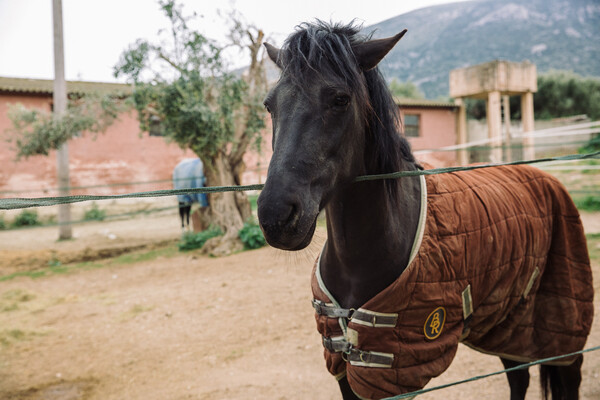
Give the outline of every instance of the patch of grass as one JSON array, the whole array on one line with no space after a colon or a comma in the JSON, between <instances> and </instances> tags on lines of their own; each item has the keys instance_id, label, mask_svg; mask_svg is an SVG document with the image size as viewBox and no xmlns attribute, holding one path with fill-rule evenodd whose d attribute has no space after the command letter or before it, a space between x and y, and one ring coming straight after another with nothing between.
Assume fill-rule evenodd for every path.
<instances>
[{"instance_id":1,"label":"patch of grass","mask_svg":"<svg viewBox=\"0 0 600 400\"><path fill-rule=\"evenodd\" d=\"M190 232L184 234L181 240L178 244L179 251L187 251L191 250L200 249L206 242L208 240L214 237L224 235L220 228L216 227L212 227L208 229L198 233Z\"/></svg>"},{"instance_id":2,"label":"patch of grass","mask_svg":"<svg viewBox=\"0 0 600 400\"><path fill-rule=\"evenodd\" d=\"M49 273L44 269L38 269L40 270L25 271L21 271L6 275L0 277L0 282L7 281L20 277L29 277L33 279L38 278L44 276L45 276Z\"/></svg>"},{"instance_id":3,"label":"patch of grass","mask_svg":"<svg viewBox=\"0 0 600 400\"><path fill-rule=\"evenodd\" d=\"M164 247L150 250L148 251L123 254L115 258L110 261L111 264L132 264L134 263L151 261L160 257L171 257L177 254L176 250L174 246Z\"/></svg>"},{"instance_id":4,"label":"patch of grass","mask_svg":"<svg viewBox=\"0 0 600 400\"><path fill-rule=\"evenodd\" d=\"M39 220L38 215L36 211L28 210L24 210L16 216L12 224L13 227L34 226L42 225Z\"/></svg>"},{"instance_id":5,"label":"patch of grass","mask_svg":"<svg viewBox=\"0 0 600 400\"><path fill-rule=\"evenodd\" d=\"M96 203L94 202L92 205L91 209L87 210L84 215L84 220L87 221L102 221L104 220L106 216L106 212L105 211L100 209Z\"/></svg>"},{"instance_id":6,"label":"patch of grass","mask_svg":"<svg viewBox=\"0 0 600 400\"><path fill-rule=\"evenodd\" d=\"M80 269L92 269L105 266L105 263L89 262L84 262L68 265L63 265L59 264L55 266L50 266L49 268L45 268L27 271L21 271L6 275L0 277L0 282L7 281L20 277L28 277L34 279L49 276L55 274L65 274Z\"/></svg>"},{"instance_id":7,"label":"patch of grass","mask_svg":"<svg viewBox=\"0 0 600 400\"><path fill-rule=\"evenodd\" d=\"M53 258L48 261L48 266L51 267L58 267L62 265L62 264L59 259Z\"/></svg>"},{"instance_id":8,"label":"patch of grass","mask_svg":"<svg viewBox=\"0 0 600 400\"><path fill-rule=\"evenodd\" d=\"M7 346L13 343L14 342L21 340L25 335L25 334L22 330L16 329L12 329L10 330L4 330L0 331L0 342L3 346Z\"/></svg>"},{"instance_id":9,"label":"patch of grass","mask_svg":"<svg viewBox=\"0 0 600 400\"><path fill-rule=\"evenodd\" d=\"M245 349L235 349L230 352L230 353L225 356L224 356L223 360L227 362L233 361L237 359L242 357L245 353Z\"/></svg>"},{"instance_id":10,"label":"patch of grass","mask_svg":"<svg viewBox=\"0 0 600 400\"><path fill-rule=\"evenodd\" d=\"M590 211L600 211L600 196L589 195L584 197L574 199L574 203L579 210Z\"/></svg>"},{"instance_id":11,"label":"patch of grass","mask_svg":"<svg viewBox=\"0 0 600 400\"><path fill-rule=\"evenodd\" d=\"M0 295L0 312L4 312L18 310L20 303L24 303L33 300L35 297L35 295L31 293L21 289L13 289L5 292Z\"/></svg>"},{"instance_id":12,"label":"patch of grass","mask_svg":"<svg viewBox=\"0 0 600 400\"><path fill-rule=\"evenodd\" d=\"M13 301L20 302L27 302L34 299L36 296L31 293L21 289L12 289L5 292L0 295L0 299Z\"/></svg>"},{"instance_id":13,"label":"patch of grass","mask_svg":"<svg viewBox=\"0 0 600 400\"><path fill-rule=\"evenodd\" d=\"M28 277L32 279L40 278L57 274L65 274L81 270L88 270L101 268L110 265L129 264L153 260L160 257L171 257L177 254L175 246L172 245L155 249L144 252L140 252L121 255L115 258L98 261L92 261L82 262L64 265L58 260L52 258L48 263L48 268L39 269L27 271L21 271L6 275L0 277L0 282L7 281L20 277Z\"/></svg>"},{"instance_id":14,"label":"patch of grass","mask_svg":"<svg viewBox=\"0 0 600 400\"><path fill-rule=\"evenodd\" d=\"M599 260L600 258L600 233L593 233L589 234L586 234L588 249L590 259L595 260Z\"/></svg>"},{"instance_id":15,"label":"patch of grass","mask_svg":"<svg viewBox=\"0 0 600 400\"><path fill-rule=\"evenodd\" d=\"M127 312L121 314L120 319L123 322L128 321L135 318L136 317L140 314L146 312L148 312L154 309L154 306L146 306L138 304L134 304Z\"/></svg>"},{"instance_id":16,"label":"patch of grass","mask_svg":"<svg viewBox=\"0 0 600 400\"><path fill-rule=\"evenodd\" d=\"M38 332L30 331L24 331L20 329L7 329L3 330L0 330L0 345L6 347L14 343L21 341L28 340L36 336L42 336L43 334Z\"/></svg>"}]
</instances>

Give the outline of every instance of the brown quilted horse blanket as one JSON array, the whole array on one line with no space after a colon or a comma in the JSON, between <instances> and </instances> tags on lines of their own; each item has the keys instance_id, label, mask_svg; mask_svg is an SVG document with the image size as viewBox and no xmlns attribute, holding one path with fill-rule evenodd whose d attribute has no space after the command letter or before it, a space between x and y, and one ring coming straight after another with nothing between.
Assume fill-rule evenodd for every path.
<instances>
[{"instance_id":1,"label":"brown quilted horse blanket","mask_svg":"<svg viewBox=\"0 0 600 400\"><path fill-rule=\"evenodd\" d=\"M591 270L584 232L577 210L562 184L548 174L530 166L505 166L422 177L421 220L410 263L398 279L347 318L321 279L318 260L313 275L312 286L318 331L323 335L324 353L328 370L339 379L346 375L353 391L361 398L378 399L422 389L431 378L439 375L450 365L460 342L480 351L518 361L530 361L577 351L583 348L591 327L593 315L593 291Z\"/></svg>"}]
</instances>

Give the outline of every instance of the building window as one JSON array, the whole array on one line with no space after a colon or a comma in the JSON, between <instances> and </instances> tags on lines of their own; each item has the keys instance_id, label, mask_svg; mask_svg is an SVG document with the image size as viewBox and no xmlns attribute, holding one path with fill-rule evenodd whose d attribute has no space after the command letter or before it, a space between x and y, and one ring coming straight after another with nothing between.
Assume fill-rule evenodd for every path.
<instances>
[{"instance_id":1,"label":"building window","mask_svg":"<svg viewBox=\"0 0 600 400\"><path fill-rule=\"evenodd\" d=\"M404 114L404 132L406 137L420 137L420 115Z\"/></svg>"},{"instance_id":2,"label":"building window","mask_svg":"<svg viewBox=\"0 0 600 400\"><path fill-rule=\"evenodd\" d=\"M149 136L163 136L160 117L153 115L151 117L150 115L149 128Z\"/></svg>"}]
</instances>

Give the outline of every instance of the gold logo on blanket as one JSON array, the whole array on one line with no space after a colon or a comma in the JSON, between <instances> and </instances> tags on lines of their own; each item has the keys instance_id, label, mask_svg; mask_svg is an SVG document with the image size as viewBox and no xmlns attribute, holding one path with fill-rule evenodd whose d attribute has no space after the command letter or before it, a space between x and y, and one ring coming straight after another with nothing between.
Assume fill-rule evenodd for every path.
<instances>
[{"instance_id":1,"label":"gold logo on blanket","mask_svg":"<svg viewBox=\"0 0 600 400\"><path fill-rule=\"evenodd\" d=\"M446 310L442 307L438 307L428 316L424 325L424 333L427 339L433 340L437 338L442 332L446 317Z\"/></svg>"}]
</instances>

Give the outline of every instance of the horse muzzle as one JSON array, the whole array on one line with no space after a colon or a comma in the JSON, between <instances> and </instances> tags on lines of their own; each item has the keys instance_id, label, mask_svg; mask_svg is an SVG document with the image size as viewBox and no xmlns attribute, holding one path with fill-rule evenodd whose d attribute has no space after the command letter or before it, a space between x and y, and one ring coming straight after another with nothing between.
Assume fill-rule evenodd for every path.
<instances>
[{"instance_id":1,"label":"horse muzzle","mask_svg":"<svg viewBox=\"0 0 600 400\"><path fill-rule=\"evenodd\" d=\"M266 240L273 247L289 251L300 250L309 245L312 239L316 225L316 221L319 211L317 203L303 196L299 196L284 189L273 190L267 185L258 198L258 217L260 225Z\"/></svg>"}]
</instances>

